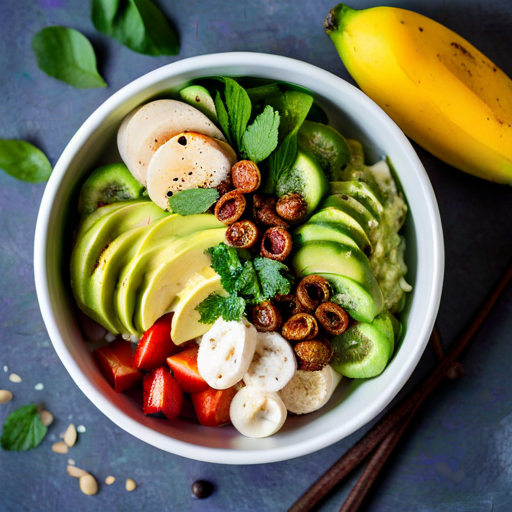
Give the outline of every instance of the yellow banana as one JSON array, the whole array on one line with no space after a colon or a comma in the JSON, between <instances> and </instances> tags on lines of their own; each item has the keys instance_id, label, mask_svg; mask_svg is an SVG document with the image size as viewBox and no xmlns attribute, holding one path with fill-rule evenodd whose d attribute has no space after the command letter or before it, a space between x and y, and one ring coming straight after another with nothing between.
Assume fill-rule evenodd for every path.
<instances>
[{"instance_id":1,"label":"yellow banana","mask_svg":"<svg viewBox=\"0 0 512 512\"><path fill-rule=\"evenodd\" d=\"M365 93L390 115L406 134L438 158L463 171L494 182L512 185L512 80L484 55L463 38L437 22L411 11L389 7L378 7L357 11L339 3L325 19L325 28L349 72Z\"/></svg>"}]
</instances>

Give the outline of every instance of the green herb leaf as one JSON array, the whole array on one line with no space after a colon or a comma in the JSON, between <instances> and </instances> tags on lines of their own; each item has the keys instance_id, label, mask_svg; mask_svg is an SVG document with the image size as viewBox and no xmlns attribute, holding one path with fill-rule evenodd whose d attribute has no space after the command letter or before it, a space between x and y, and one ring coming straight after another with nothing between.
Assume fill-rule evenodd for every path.
<instances>
[{"instance_id":1,"label":"green herb leaf","mask_svg":"<svg viewBox=\"0 0 512 512\"><path fill-rule=\"evenodd\" d=\"M237 281L237 286L236 291L250 303L257 303L262 302L262 298L261 287L259 282L257 273L255 269L252 261L249 260L244 263L242 271L238 280Z\"/></svg>"},{"instance_id":2,"label":"green herb leaf","mask_svg":"<svg viewBox=\"0 0 512 512\"><path fill-rule=\"evenodd\" d=\"M7 418L4 423L1 439L1 445L4 450L13 451L26 451L37 447L44 438L47 432L47 427L41 421L36 405L29 405L20 408L12 412Z\"/></svg>"},{"instance_id":3,"label":"green herb leaf","mask_svg":"<svg viewBox=\"0 0 512 512\"><path fill-rule=\"evenodd\" d=\"M179 51L179 41L176 32L162 13L151 0L93 0L91 17L94 25L97 30L115 39L135 52L153 56L160 55L176 55Z\"/></svg>"},{"instance_id":4,"label":"green herb leaf","mask_svg":"<svg viewBox=\"0 0 512 512\"><path fill-rule=\"evenodd\" d=\"M244 299L235 295L231 295L228 297L224 297L215 293L211 294L196 307L196 310L201 314L200 323L209 324L213 324L220 316L226 321L238 321L242 320L246 305L246 303Z\"/></svg>"},{"instance_id":5,"label":"green herb leaf","mask_svg":"<svg viewBox=\"0 0 512 512\"><path fill-rule=\"evenodd\" d=\"M269 177L266 185L265 192L270 193L274 193L276 185L282 175L290 170L295 160L297 152L297 132L305 119L313 103L313 99L311 95L296 91L287 91L281 95L269 99L269 103L280 112L281 120L279 128L279 140L281 141L276 151L270 156L269 163Z\"/></svg>"},{"instance_id":6,"label":"green herb leaf","mask_svg":"<svg viewBox=\"0 0 512 512\"><path fill-rule=\"evenodd\" d=\"M239 85L236 81L228 77L224 77L225 89L224 93L229 121L229 125L232 142L234 142L239 151L242 149L243 145L242 139L251 115L252 105L248 95L244 88Z\"/></svg>"},{"instance_id":7,"label":"green herb leaf","mask_svg":"<svg viewBox=\"0 0 512 512\"><path fill-rule=\"evenodd\" d=\"M235 248L228 246L223 242L215 246L207 249L205 252L211 256L211 266L220 277L223 288L229 293L236 293L237 289L237 280L239 279L243 269L237 250Z\"/></svg>"},{"instance_id":8,"label":"green herb leaf","mask_svg":"<svg viewBox=\"0 0 512 512\"><path fill-rule=\"evenodd\" d=\"M228 115L225 104L222 99L219 91L217 91L214 102L220 126L229 143L232 145L232 141L230 132L230 128Z\"/></svg>"},{"instance_id":9,"label":"green herb leaf","mask_svg":"<svg viewBox=\"0 0 512 512\"><path fill-rule=\"evenodd\" d=\"M169 206L173 212L185 216L204 213L219 199L219 192L215 189L205 189L197 188L195 189L188 189L174 193L173 196L168 199Z\"/></svg>"},{"instance_id":10,"label":"green herb leaf","mask_svg":"<svg viewBox=\"0 0 512 512\"><path fill-rule=\"evenodd\" d=\"M52 171L52 167L46 156L37 148L28 142L16 140L0 140L0 168L12 176L20 180L35 183L43 182L48 179Z\"/></svg>"},{"instance_id":11,"label":"green herb leaf","mask_svg":"<svg viewBox=\"0 0 512 512\"><path fill-rule=\"evenodd\" d=\"M280 120L279 113L272 108L271 106L267 105L262 113L258 115L252 124L245 131L243 137L243 150L249 159L256 163L258 163L267 158L277 146L278 142L278 131Z\"/></svg>"},{"instance_id":12,"label":"green herb leaf","mask_svg":"<svg viewBox=\"0 0 512 512\"><path fill-rule=\"evenodd\" d=\"M39 68L49 75L78 88L86 88L105 87L106 83L98 73L95 54L92 46L86 37L77 31L66 27L52 26L42 30L33 37L32 45Z\"/></svg>"},{"instance_id":13,"label":"green herb leaf","mask_svg":"<svg viewBox=\"0 0 512 512\"><path fill-rule=\"evenodd\" d=\"M246 89L246 91L250 99L253 104L263 100L267 100L272 96L281 94L282 92L278 84L274 83L270 84Z\"/></svg>"},{"instance_id":14,"label":"green herb leaf","mask_svg":"<svg viewBox=\"0 0 512 512\"><path fill-rule=\"evenodd\" d=\"M263 300L268 300L278 295L290 293L294 281L294 277L290 272L288 267L282 263L271 259L258 257L253 262L255 268L258 274L261 285Z\"/></svg>"}]
</instances>

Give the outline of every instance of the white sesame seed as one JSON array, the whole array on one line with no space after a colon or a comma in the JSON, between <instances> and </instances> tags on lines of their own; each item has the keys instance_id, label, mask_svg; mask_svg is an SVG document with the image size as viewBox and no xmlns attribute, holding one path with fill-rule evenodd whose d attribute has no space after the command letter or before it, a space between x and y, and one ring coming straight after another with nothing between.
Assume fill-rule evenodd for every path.
<instances>
[{"instance_id":1,"label":"white sesame seed","mask_svg":"<svg viewBox=\"0 0 512 512\"><path fill-rule=\"evenodd\" d=\"M44 389L44 385L41 383L39 383L34 386L34 389L40 391L38 390L42 390Z\"/></svg>"},{"instance_id":2,"label":"white sesame seed","mask_svg":"<svg viewBox=\"0 0 512 512\"><path fill-rule=\"evenodd\" d=\"M81 425L80 425L76 428L77 432L81 433L85 433L86 431L86 430L85 426Z\"/></svg>"}]
</instances>

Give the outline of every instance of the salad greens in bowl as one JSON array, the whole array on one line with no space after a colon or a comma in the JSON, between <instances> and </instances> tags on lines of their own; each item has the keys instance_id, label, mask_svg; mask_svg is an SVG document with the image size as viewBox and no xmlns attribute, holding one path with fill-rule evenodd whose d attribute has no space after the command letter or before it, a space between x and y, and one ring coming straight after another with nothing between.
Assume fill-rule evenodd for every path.
<instances>
[{"instance_id":1,"label":"salad greens in bowl","mask_svg":"<svg viewBox=\"0 0 512 512\"><path fill-rule=\"evenodd\" d=\"M44 195L36 227L35 270L38 299L53 344L73 379L97 407L124 429L148 443L175 454L203 461L237 464L267 463L305 455L334 443L370 421L393 399L412 373L428 341L440 301L444 261L441 224L433 191L418 157L402 132L368 97L344 81L313 66L287 58L261 54L231 53L185 59L145 75L113 95L80 128L57 163Z\"/></svg>"}]
</instances>

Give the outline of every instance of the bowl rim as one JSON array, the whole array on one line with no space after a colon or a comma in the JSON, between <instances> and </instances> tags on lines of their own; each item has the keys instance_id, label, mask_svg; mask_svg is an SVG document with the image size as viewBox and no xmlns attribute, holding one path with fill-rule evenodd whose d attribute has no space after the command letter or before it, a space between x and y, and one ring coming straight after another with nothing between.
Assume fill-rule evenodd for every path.
<instances>
[{"instance_id":1,"label":"bowl rim","mask_svg":"<svg viewBox=\"0 0 512 512\"><path fill-rule=\"evenodd\" d=\"M435 195L425 169L410 142L393 120L372 100L361 91L338 76L308 63L287 57L255 52L229 52L190 57L158 68L131 82L113 94L89 116L69 142L56 164L44 192L37 218L34 247L34 272L37 296L42 316L52 343L60 359L74 381L91 402L117 425L134 436L149 444L174 454L200 461L227 464L256 464L282 461L306 455L332 445L360 428L376 417L393 399L403 387L416 367L430 337L440 303L444 271L444 247L440 215ZM172 76L215 66L268 67L281 70L285 74L287 70L313 75L321 80L327 80L338 88L367 103L367 107L391 133L412 165L424 194L428 208L427 214L433 239L432 251L434 268L427 310L423 310L423 323L419 340L409 355L406 363L399 370L393 380L381 394L360 413L338 427L319 436L285 446L259 450L243 450L197 446L173 438L141 424L113 405L99 389L95 388L70 354L57 325L56 314L53 310L47 271L47 243L51 208L67 170L77 152L83 144L115 109L152 85Z\"/></svg>"}]
</instances>

